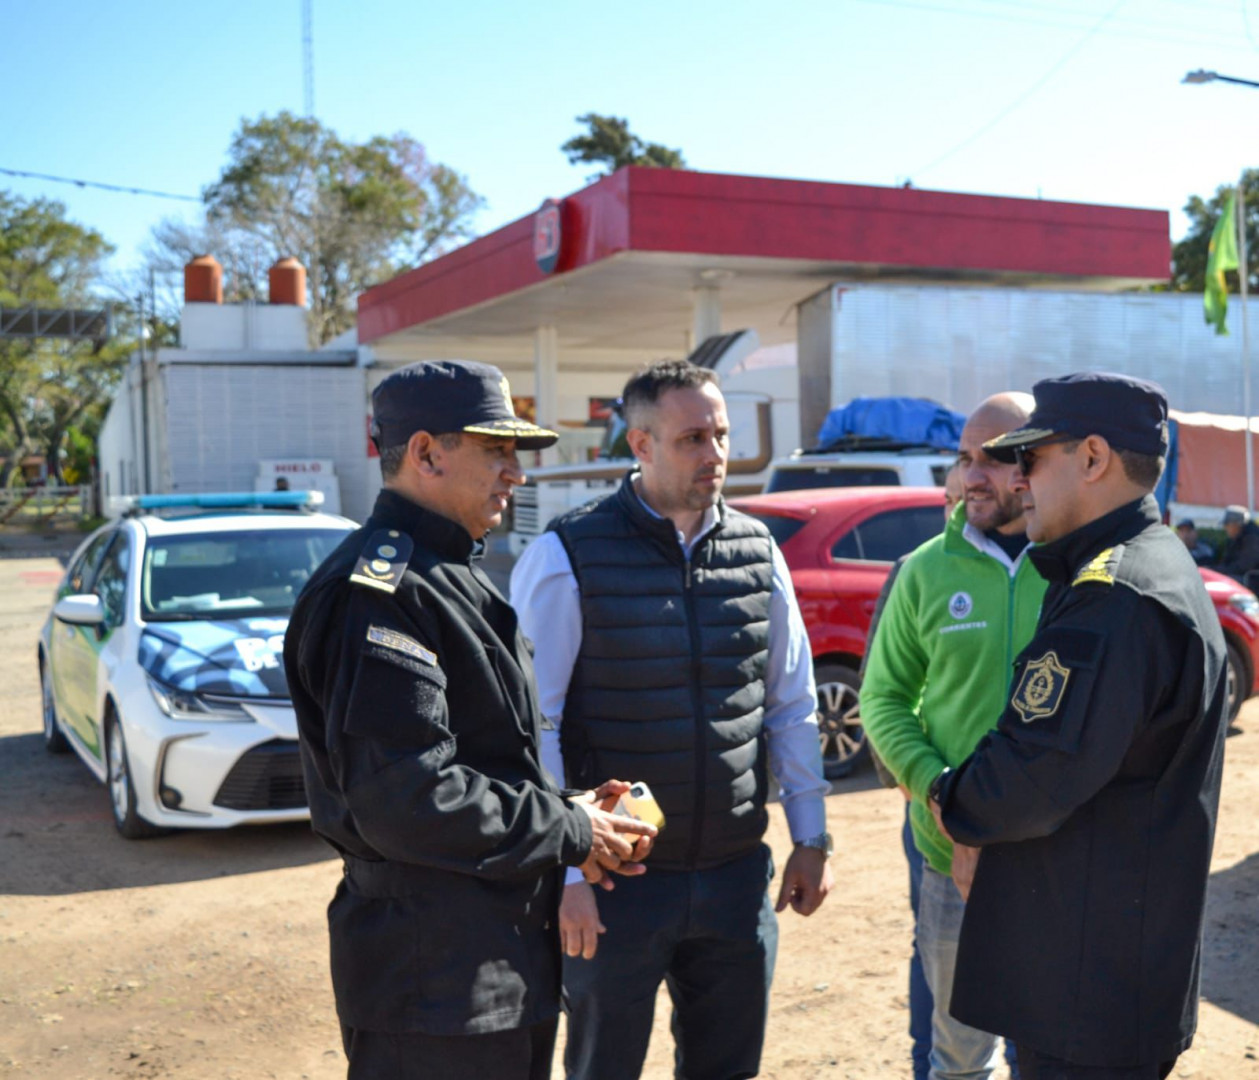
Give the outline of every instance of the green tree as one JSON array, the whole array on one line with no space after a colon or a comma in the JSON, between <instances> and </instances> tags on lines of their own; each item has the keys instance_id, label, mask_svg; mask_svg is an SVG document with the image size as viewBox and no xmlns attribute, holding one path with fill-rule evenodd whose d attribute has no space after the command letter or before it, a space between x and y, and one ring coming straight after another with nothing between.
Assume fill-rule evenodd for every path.
<instances>
[{"instance_id":1,"label":"green tree","mask_svg":"<svg viewBox=\"0 0 1259 1080\"><path fill-rule=\"evenodd\" d=\"M4 418L3 448L8 460L0 470L0 487L21 476L15 466L28 455L42 450L55 477L60 480L60 451L67 429L102 411L126 361L127 345L117 339L96 350L90 344L51 340L0 340L0 415ZM0 190L0 306L95 307L102 303L92 292L100 281L102 260L114 250L98 232L66 219L64 204L46 199L26 200Z\"/></svg>"},{"instance_id":2,"label":"green tree","mask_svg":"<svg viewBox=\"0 0 1259 1080\"><path fill-rule=\"evenodd\" d=\"M441 253L472 235L472 217L483 202L462 176L448 166L430 161L422 145L406 133L373 137L361 143L346 141L315 119L285 113L243 121L229 148L227 163L217 181L204 189L205 221L198 226L167 220L154 230L149 263L160 272L175 272L194 254L211 253L225 266L225 298L235 300L265 298L267 269L278 257L295 256L307 269L313 341L323 343L354 325L356 298L361 292Z\"/></svg>"},{"instance_id":3,"label":"green tree","mask_svg":"<svg viewBox=\"0 0 1259 1080\"><path fill-rule=\"evenodd\" d=\"M657 143L646 142L631 132L626 119L592 113L576 117L576 122L587 126L587 132L569 139L560 147L571 163L599 163L604 165L604 172L595 174L591 179L610 174L623 166L633 165L674 169L684 169L686 164L680 150L671 149Z\"/></svg>"},{"instance_id":4,"label":"green tree","mask_svg":"<svg viewBox=\"0 0 1259 1080\"><path fill-rule=\"evenodd\" d=\"M1192 195L1183 209L1190 220L1190 229L1184 238L1173 245L1173 263L1172 288L1178 291L1200 292L1204 290L1209 242L1232 185L1221 185L1208 200ZM1254 292L1259 281L1259 169L1245 169L1241 178L1245 204L1244 214L1248 273L1248 291ZM1231 293L1240 290L1237 274L1230 271L1224 274Z\"/></svg>"}]
</instances>

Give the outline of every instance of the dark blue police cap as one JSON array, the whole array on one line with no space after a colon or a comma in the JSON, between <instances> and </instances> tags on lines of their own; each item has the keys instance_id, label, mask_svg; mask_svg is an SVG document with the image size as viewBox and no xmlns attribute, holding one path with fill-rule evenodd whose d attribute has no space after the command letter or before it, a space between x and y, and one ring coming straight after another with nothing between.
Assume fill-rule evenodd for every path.
<instances>
[{"instance_id":1,"label":"dark blue police cap","mask_svg":"<svg viewBox=\"0 0 1259 1080\"><path fill-rule=\"evenodd\" d=\"M558 434L515 416L508 380L498 368L491 365L464 361L421 361L402 368L386 377L373 391L373 420L370 435L380 451L407 442L416 431L426 431L434 435L463 432L515 439L518 448L527 450L548 448L558 440Z\"/></svg>"},{"instance_id":2,"label":"dark blue police cap","mask_svg":"<svg viewBox=\"0 0 1259 1080\"><path fill-rule=\"evenodd\" d=\"M1015 459L1014 448L1031 446L1056 436L1086 437L1090 435L1102 436L1113 447L1153 456L1165 455L1168 447L1167 402L1165 392L1156 383L1124 375L1101 372L1081 372L1070 375L1042 380L1033 386L1035 407L1026 424L984 444L984 449L997 460L1011 464Z\"/></svg>"}]
</instances>

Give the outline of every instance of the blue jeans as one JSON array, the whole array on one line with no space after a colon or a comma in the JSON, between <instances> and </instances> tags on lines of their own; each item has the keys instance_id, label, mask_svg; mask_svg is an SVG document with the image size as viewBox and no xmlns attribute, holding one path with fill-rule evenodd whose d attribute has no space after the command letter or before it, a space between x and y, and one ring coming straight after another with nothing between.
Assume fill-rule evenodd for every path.
<instances>
[{"instance_id":1,"label":"blue jeans","mask_svg":"<svg viewBox=\"0 0 1259 1080\"><path fill-rule=\"evenodd\" d=\"M947 1011L951 998L958 943L965 905L952 879L925 865L923 869L917 935L925 976L933 994L932 1037L930 1080L990 1080L997 1063L997 1037L956 1021Z\"/></svg>"},{"instance_id":2,"label":"blue jeans","mask_svg":"<svg viewBox=\"0 0 1259 1080\"><path fill-rule=\"evenodd\" d=\"M914 842L909 813L910 803L906 801L902 841L909 868L910 902L914 920L914 928L909 980L909 1032L912 1044L911 1053L914 1080L928 1080L931 1043L933 1000L925 975L918 940L918 920L924 859Z\"/></svg>"},{"instance_id":3,"label":"blue jeans","mask_svg":"<svg viewBox=\"0 0 1259 1080\"><path fill-rule=\"evenodd\" d=\"M672 999L676 1075L691 1080L739 1080L755 1076L759 1070L778 935L777 920L766 888L774 871L768 847L718 867L700 871L650 870L640 877L618 877L612 892L595 891L600 918L605 927L593 960L564 957L564 1004L569 1026L564 1061L568 1080L637 1080L642 1070L650 1037L658 986L665 980Z\"/></svg>"}]
</instances>

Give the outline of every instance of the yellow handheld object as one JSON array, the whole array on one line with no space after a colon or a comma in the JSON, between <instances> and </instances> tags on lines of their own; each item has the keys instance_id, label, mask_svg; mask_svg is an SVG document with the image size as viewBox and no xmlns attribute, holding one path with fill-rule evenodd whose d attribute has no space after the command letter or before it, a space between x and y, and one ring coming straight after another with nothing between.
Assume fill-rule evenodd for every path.
<instances>
[{"instance_id":1,"label":"yellow handheld object","mask_svg":"<svg viewBox=\"0 0 1259 1080\"><path fill-rule=\"evenodd\" d=\"M627 792L621 796L616 808L617 812L652 825L659 830L665 827L665 817L646 782L635 782Z\"/></svg>"}]
</instances>

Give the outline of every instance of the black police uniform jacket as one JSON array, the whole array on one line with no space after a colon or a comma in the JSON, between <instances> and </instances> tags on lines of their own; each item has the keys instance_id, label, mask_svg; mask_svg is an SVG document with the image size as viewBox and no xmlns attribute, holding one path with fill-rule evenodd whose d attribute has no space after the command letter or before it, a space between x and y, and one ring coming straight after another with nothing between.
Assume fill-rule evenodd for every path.
<instances>
[{"instance_id":1,"label":"black police uniform jacket","mask_svg":"<svg viewBox=\"0 0 1259 1080\"><path fill-rule=\"evenodd\" d=\"M562 798L539 761L539 715L532 665L513 610L473 560L474 542L462 527L386 489L365 526L349 536L314 574L295 605L285 643L285 665L297 719L313 828L344 856L346 872L329 907L332 979L341 1023L363 1030L436 1034L477 1034L533 1025L558 1013L560 963L557 915L562 866L582 863L592 843L588 818Z\"/></svg>"},{"instance_id":2,"label":"black police uniform jacket","mask_svg":"<svg viewBox=\"0 0 1259 1080\"><path fill-rule=\"evenodd\" d=\"M956 842L983 848L962 927L950 1012L959 1020L1055 1057L1087 1065L1118 1067L1170 1060L1190 1044L1196 1023L1204 903L1221 777L1225 715L1225 648L1217 617L1192 559L1147 496L1029 553L1049 584L1036 635L1016 660L1009 702L996 728L941 786L943 821Z\"/></svg>"}]
</instances>

